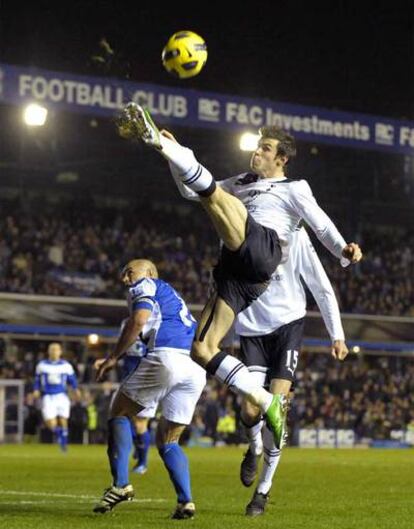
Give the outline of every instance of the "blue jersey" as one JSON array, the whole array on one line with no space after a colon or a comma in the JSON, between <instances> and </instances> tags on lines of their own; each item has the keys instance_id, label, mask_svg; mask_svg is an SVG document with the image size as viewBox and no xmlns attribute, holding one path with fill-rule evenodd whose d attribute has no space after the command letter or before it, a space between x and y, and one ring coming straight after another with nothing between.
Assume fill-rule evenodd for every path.
<instances>
[{"instance_id":1,"label":"blue jersey","mask_svg":"<svg viewBox=\"0 0 414 529\"><path fill-rule=\"evenodd\" d=\"M45 359L39 362L36 367L34 389L40 391L44 395L52 395L62 393L67 393L67 385L69 384L73 389L77 389L77 379L72 365L68 362L62 359L55 361Z\"/></svg>"},{"instance_id":2,"label":"blue jersey","mask_svg":"<svg viewBox=\"0 0 414 529\"><path fill-rule=\"evenodd\" d=\"M189 354L194 337L197 324L184 302L175 290L167 283L159 279L143 278L129 288L128 301L130 313L140 309L150 310L151 314L141 334L141 338L146 345L149 351L174 351Z\"/></svg>"},{"instance_id":3,"label":"blue jersey","mask_svg":"<svg viewBox=\"0 0 414 529\"><path fill-rule=\"evenodd\" d=\"M139 364L141 360L147 353L147 348L140 338L138 338L133 345L131 345L122 358L122 371L121 375L122 379L123 379L136 369ZM123 320L120 329L120 333L123 330L126 320Z\"/></svg>"}]
</instances>

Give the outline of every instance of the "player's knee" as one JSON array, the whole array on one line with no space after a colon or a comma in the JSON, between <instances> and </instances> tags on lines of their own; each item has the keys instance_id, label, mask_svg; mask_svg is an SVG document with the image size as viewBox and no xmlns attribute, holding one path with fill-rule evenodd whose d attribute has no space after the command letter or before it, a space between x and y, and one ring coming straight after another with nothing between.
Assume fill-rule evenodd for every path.
<instances>
[{"instance_id":1,"label":"player's knee","mask_svg":"<svg viewBox=\"0 0 414 529\"><path fill-rule=\"evenodd\" d=\"M134 419L135 429L137 433L138 434L142 434L146 432L148 428L148 419L144 418L136 418Z\"/></svg>"},{"instance_id":2,"label":"player's knee","mask_svg":"<svg viewBox=\"0 0 414 529\"><path fill-rule=\"evenodd\" d=\"M46 428L47 428L52 431L57 427L57 423L56 419L49 419L51 420L46 420L45 423Z\"/></svg>"},{"instance_id":3,"label":"player's knee","mask_svg":"<svg viewBox=\"0 0 414 529\"><path fill-rule=\"evenodd\" d=\"M178 439L171 438L167 436L166 438L164 435L156 435L156 439L155 441L157 449L160 450L166 445L174 442L178 443Z\"/></svg>"},{"instance_id":4,"label":"player's knee","mask_svg":"<svg viewBox=\"0 0 414 529\"><path fill-rule=\"evenodd\" d=\"M157 429L155 441L158 450L160 450L164 445L172 443L178 443L181 432L172 431L167 428L160 428L162 429Z\"/></svg>"},{"instance_id":5,"label":"player's knee","mask_svg":"<svg viewBox=\"0 0 414 529\"><path fill-rule=\"evenodd\" d=\"M210 359L209 356L210 354L208 346L206 343L195 340L192 347L191 352L191 356L192 360L203 367L207 364Z\"/></svg>"},{"instance_id":6,"label":"player's knee","mask_svg":"<svg viewBox=\"0 0 414 529\"><path fill-rule=\"evenodd\" d=\"M202 197L201 200L204 206L209 206L212 208L216 208L221 211L227 206L228 202L229 193L221 188L222 187L217 186L211 194L206 197ZM205 171L209 171L207 169L203 168Z\"/></svg>"},{"instance_id":7,"label":"player's knee","mask_svg":"<svg viewBox=\"0 0 414 529\"><path fill-rule=\"evenodd\" d=\"M156 445L157 449L160 454L161 455L163 448L167 445L171 445L169 444L174 443L178 444L178 439L177 441L163 442L162 441L158 442L156 440Z\"/></svg>"}]
</instances>

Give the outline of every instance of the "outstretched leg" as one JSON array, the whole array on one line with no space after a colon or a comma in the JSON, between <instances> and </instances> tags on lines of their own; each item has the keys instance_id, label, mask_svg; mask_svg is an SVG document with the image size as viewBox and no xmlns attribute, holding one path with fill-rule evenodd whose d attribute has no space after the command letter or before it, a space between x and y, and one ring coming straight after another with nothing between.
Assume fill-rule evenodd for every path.
<instances>
[{"instance_id":1,"label":"outstretched leg","mask_svg":"<svg viewBox=\"0 0 414 529\"><path fill-rule=\"evenodd\" d=\"M184 186L199 195L202 205L210 217L218 235L228 249L232 251L238 250L246 238L246 230L247 210L240 200L218 187L211 173L197 161L192 150L180 145L171 134L159 132L150 115L145 109L134 103L129 103L125 108L118 123L118 129L123 136L131 138L140 138L147 144L157 149L168 162L175 178Z\"/></svg>"}]
</instances>

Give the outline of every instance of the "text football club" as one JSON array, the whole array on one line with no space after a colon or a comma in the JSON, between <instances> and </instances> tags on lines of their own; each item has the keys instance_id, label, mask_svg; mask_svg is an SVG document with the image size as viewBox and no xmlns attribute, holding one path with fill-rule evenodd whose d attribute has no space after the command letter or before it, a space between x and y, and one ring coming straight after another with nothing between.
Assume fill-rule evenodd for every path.
<instances>
[{"instance_id":1,"label":"text football club","mask_svg":"<svg viewBox=\"0 0 414 529\"><path fill-rule=\"evenodd\" d=\"M275 125L295 134L298 139L315 143L320 142L338 146L412 155L414 151L414 123L406 121L357 113L337 111L263 99L257 99L128 81L111 78L91 77L68 73L44 70L28 67L0 64L0 102L19 105L35 101L51 108L102 116L112 117L130 100L148 108L160 123L203 128L217 128L243 132L255 132L263 125Z\"/></svg>"}]
</instances>

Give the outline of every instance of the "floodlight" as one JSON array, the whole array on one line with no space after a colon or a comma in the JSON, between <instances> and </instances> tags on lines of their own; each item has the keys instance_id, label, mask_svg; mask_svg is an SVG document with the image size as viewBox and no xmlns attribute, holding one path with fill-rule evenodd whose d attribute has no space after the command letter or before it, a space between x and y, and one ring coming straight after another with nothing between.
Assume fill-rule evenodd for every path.
<instances>
[{"instance_id":1,"label":"floodlight","mask_svg":"<svg viewBox=\"0 0 414 529\"><path fill-rule=\"evenodd\" d=\"M23 113L23 118L26 125L31 126L35 126L39 127L44 125L46 121L48 112L47 108L44 107L36 103L32 103L27 105Z\"/></svg>"},{"instance_id":2,"label":"floodlight","mask_svg":"<svg viewBox=\"0 0 414 529\"><path fill-rule=\"evenodd\" d=\"M256 150L260 136L257 134L255 134L248 132L242 134L240 138L240 149L243 151L252 151Z\"/></svg>"},{"instance_id":3,"label":"floodlight","mask_svg":"<svg viewBox=\"0 0 414 529\"><path fill-rule=\"evenodd\" d=\"M94 334L89 334L87 337L87 341L89 345L96 345L100 342L100 338L98 334L96 334L92 333Z\"/></svg>"}]
</instances>

